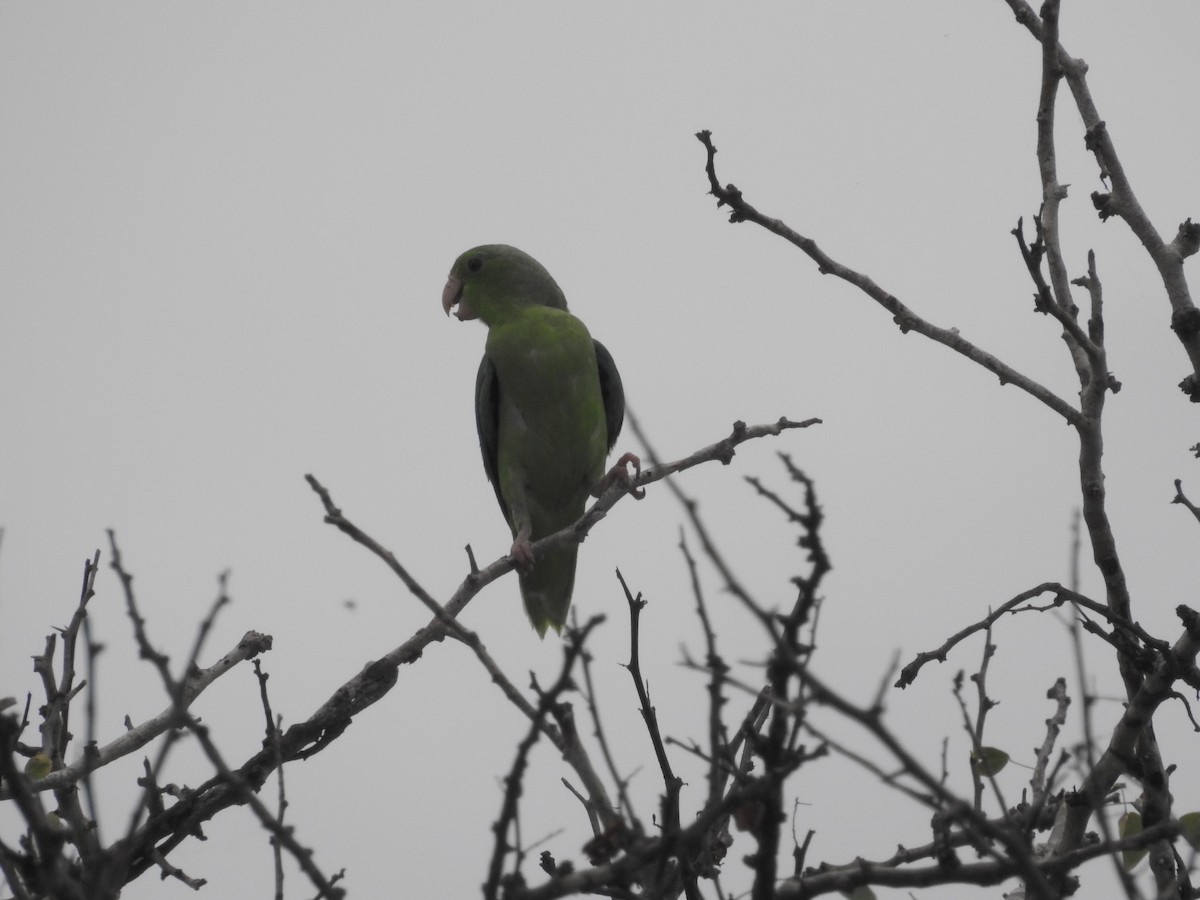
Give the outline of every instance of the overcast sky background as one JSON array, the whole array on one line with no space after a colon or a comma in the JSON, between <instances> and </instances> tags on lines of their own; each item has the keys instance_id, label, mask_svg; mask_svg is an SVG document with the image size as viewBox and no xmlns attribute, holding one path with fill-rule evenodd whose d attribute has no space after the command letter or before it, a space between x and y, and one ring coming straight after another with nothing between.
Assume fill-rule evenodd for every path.
<instances>
[{"instance_id":1,"label":"overcast sky background","mask_svg":"<svg viewBox=\"0 0 1200 900\"><path fill-rule=\"evenodd\" d=\"M791 602L790 576L804 569L791 528L741 480L753 474L788 492L775 452L787 451L818 483L834 570L827 579L816 671L866 703L897 652L905 662L1025 588L1068 577L1069 524L1077 498L1074 433L1036 402L941 347L897 330L883 311L765 231L729 224L707 193L697 129L713 130L720 177L939 324L961 332L1073 402L1075 375L1052 321L1032 314L1032 289L1009 230L1040 203L1034 147L1040 48L1001 2L602 5L552 4L4 4L0 16L0 695L42 697L28 660L74 609L85 558L102 549L92 628L106 646L99 675L101 741L166 705L149 665L136 661L104 531L115 528L155 644L182 660L227 568L234 604L222 613L203 662L208 665L250 628L271 634L271 701L288 724L307 718L336 687L429 619L377 560L327 525L302 475L314 472L349 517L394 551L429 591L445 600L467 571L466 543L483 563L506 553L510 539L479 461L471 399L485 329L444 317L439 295L452 259L479 242L511 242L541 259L619 364L630 405L663 455L674 459L726 435L733 420L822 417L824 425L743 448L729 469L713 465L681 475L742 579L767 604ZM346 867L351 896L472 896L483 879L504 775L525 725L463 648L437 644L328 751L286 770L290 819L327 873ZM1174 386L1188 372L1154 268L1123 223L1098 224L1087 196L1100 187L1065 88L1059 116L1064 243L1074 277L1094 247L1105 290L1110 362L1125 389L1110 401L1106 451L1110 506L1141 624L1173 641L1175 604L1197 602L1196 522L1170 501L1177 476L1200 492L1188 446L1200 439L1196 412ZM661 789L627 674L627 618L614 567L646 598L642 653L665 732L704 739L703 678L678 666L681 645L702 646L678 541L683 512L661 485L640 504L624 501L583 545L575 603L581 615L609 614L592 647L607 724L647 822ZM1200 4L1067 1L1062 42L1092 66L1088 81L1143 205L1165 236L1200 209L1196 103ZM808 861L879 857L928 840L928 814L877 788L847 763L832 760L797 777L798 831L818 830ZM1064 627L1046 615L1003 622L991 675L993 741L1027 764L1051 709L1041 696L1058 675L1075 676ZM965 739L948 686L956 670L978 666L978 641L887 700L892 723L935 770L949 735L953 786L969 791ZM171 859L222 896L265 896L273 877L266 839L243 809L225 812ZM463 615L518 685L558 672L559 641L537 641L509 577L483 591ZM530 843L565 825L542 849L582 866L586 817L558 780L572 774L542 746L527 781L522 833ZM195 705L230 761L241 762L262 740L257 691L248 665L222 679ZM1158 726L1180 812L1200 808L1200 753L1181 707ZM761 659L761 633L704 572L727 658ZM106 841L123 829L141 761L131 758L100 780ZM126 897L192 897L184 886L147 875ZM689 811L703 795L702 774L677 751ZM196 784L206 770L181 748L167 778ZM726 886L739 887L751 841L740 835L726 867ZM1091 664L1100 692L1117 696L1109 655L1098 647ZM1112 874L1099 864L1086 870L1088 896L1100 897ZM1013 803L1029 773L1011 766L1000 779ZM1111 699L1096 709L1105 730L1121 710ZM1100 597L1100 582L1085 565L1082 589ZM288 896L312 893L293 871Z\"/></svg>"}]
</instances>

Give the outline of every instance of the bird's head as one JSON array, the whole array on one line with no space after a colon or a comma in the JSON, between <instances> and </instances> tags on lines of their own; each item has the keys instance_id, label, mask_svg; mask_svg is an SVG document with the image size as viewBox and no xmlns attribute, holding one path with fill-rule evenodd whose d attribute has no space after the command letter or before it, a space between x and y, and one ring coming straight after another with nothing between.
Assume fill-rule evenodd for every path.
<instances>
[{"instance_id":1,"label":"bird's head","mask_svg":"<svg viewBox=\"0 0 1200 900\"><path fill-rule=\"evenodd\" d=\"M535 259L517 248L506 245L494 244L476 247L460 255L453 265L442 295L442 306L448 316L453 309L459 320L480 319L489 326L528 306L546 306L566 310L567 306L564 294L546 269Z\"/></svg>"}]
</instances>

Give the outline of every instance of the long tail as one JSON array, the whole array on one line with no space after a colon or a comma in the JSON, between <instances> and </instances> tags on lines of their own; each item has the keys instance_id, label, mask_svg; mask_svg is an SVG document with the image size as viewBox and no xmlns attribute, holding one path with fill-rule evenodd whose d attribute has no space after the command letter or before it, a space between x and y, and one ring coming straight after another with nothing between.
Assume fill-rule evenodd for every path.
<instances>
[{"instance_id":1,"label":"long tail","mask_svg":"<svg viewBox=\"0 0 1200 900\"><path fill-rule=\"evenodd\" d=\"M520 587L526 611L539 636L543 638L548 627L553 627L556 632L560 632L566 620L571 601L578 549L578 544L571 544L556 549L537 559L531 573L519 575Z\"/></svg>"}]
</instances>

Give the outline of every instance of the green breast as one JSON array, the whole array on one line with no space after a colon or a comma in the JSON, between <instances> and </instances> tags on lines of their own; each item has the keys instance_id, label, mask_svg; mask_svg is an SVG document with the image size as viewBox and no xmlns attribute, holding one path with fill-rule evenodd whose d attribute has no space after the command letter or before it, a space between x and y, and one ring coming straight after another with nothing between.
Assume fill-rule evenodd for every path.
<instances>
[{"instance_id":1,"label":"green breast","mask_svg":"<svg viewBox=\"0 0 1200 900\"><path fill-rule=\"evenodd\" d=\"M593 342L584 324L565 311L544 307L531 307L505 324L490 328L486 352L495 364L499 395L497 457L501 493L509 500L520 483L527 500L536 538L565 526L580 515L589 492L603 472L606 443L606 424Z\"/></svg>"}]
</instances>

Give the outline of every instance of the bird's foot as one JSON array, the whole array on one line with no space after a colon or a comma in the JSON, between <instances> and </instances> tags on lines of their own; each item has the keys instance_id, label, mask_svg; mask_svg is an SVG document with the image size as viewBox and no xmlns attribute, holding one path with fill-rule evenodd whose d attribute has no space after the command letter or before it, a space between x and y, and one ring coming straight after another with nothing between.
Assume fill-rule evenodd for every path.
<instances>
[{"instance_id":1,"label":"bird's foot","mask_svg":"<svg viewBox=\"0 0 1200 900\"><path fill-rule=\"evenodd\" d=\"M593 496L600 497L613 485L620 484L636 499L642 499L645 495L645 490L634 485L636 478L641 474L641 465L640 458L632 452L625 452L617 461L612 468L602 477L593 490ZM634 472L631 474L626 467L633 465Z\"/></svg>"},{"instance_id":2,"label":"bird's foot","mask_svg":"<svg viewBox=\"0 0 1200 900\"><path fill-rule=\"evenodd\" d=\"M534 556L528 528L517 535L510 549L510 554L519 570L527 571L533 568Z\"/></svg>"}]
</instances>

